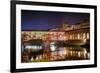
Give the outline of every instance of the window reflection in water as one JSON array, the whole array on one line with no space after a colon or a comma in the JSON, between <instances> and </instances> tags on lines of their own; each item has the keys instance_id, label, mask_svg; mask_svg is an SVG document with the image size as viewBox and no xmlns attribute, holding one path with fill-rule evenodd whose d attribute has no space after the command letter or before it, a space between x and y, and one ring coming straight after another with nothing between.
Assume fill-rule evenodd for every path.
<instances>
[{"instance_id":1,"label":"window reflection in water","mask_svg":"<svg viewBox=\"0 0 100 73\"><path fill-rule=\"evenodd\" d=\"M87 48L79 47L60 47L54 44L56 43L53 42L51 43L49 48L45 48L44 50L44 47L41 51L41 49L37 50L31 49L33 48L28 48L25 50L23 51L27 51L26 56L27 57L23 56L25 57L22 57L27 59L23 62L43 62L54 61L58 61L73 60L86 60L90 58L90 53L91 52L87 51ZM42 46L37 46L37 49L40 47ZM34 47L33 45L32 47ZM36 46L35 47L36 49Z\"/></svg>"}]
</instances>

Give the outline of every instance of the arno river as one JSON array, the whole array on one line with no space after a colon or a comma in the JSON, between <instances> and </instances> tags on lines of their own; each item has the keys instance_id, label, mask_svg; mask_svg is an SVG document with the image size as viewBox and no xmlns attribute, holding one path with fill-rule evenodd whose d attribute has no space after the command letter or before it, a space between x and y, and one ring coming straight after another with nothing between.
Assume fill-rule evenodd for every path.
<instances>
[{"instance_id":1,"label":"arno river","mask_svg":"<svg viewBox=\"0 0 100 73\"><path fill-rule=\"evenodd\" d=\"M44 44L47 46L42 47L44 46L40 47L42 46L36 46L32 45L34 46L29 46L29 45L25 47L27 49L24 49L22 55L22 59L23 61L21 62L42 62L57 61L67 61L74 60L72 61L77 60L87 60L91 57L90 56L89 48L83 47L76 45L78 46L67 46L63 47L65 46L60 46L60 44L56 45L55 44L54 42L48 45Z\"/></svg>"}]
</instances>

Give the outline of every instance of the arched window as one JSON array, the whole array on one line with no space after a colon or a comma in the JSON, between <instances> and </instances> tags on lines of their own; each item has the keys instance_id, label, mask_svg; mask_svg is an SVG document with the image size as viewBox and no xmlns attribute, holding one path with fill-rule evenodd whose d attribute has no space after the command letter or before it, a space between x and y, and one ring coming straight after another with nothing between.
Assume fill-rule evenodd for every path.
<instances>
[{"instance_id":1,"label":"arched window","mask_svg":"<svg viewBox=\"0 0 100 73\"><path fill-rule=\"evenodd\" d=\"M83 33L83 39L85 39L85 35L87 34Z\"/></svg>"},{"instance_id":2,"label":"arched window","mask_svg":"<svg viewBox=\"0 0 100 73\"><path fill-rule=\"evenodd\" d=\"M87 33L87 39L91 38L90 37L89 33Z\"/></svg>"},{"instance_id":3,"label":"arched window","mask_svg":"<svg viewBox=\"0 0 100 73\"><path fill-rule=\"evenodd\" d=\"M80 39L80 35L79 32L77 37L79 38L77 39Z\"/></svg>"}]
</instances>

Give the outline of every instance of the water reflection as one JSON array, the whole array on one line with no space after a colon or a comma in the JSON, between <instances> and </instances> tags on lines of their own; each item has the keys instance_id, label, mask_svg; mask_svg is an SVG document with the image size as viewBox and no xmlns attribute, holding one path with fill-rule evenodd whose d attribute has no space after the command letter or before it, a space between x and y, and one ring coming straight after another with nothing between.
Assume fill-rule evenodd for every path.
<instances>
[{"instance_id":1,"label":"water reflection","mask_svg":"<svg viewBox=\"0 0 100 73\"><path fill-rule=\"evenodd\" d=\"M79 48L67 47L59 47L58 50L57 50L53 52L51 52L51 54L52 58L49 60L80 60L89 59L89 54L91 53L87 52L86 48L81 48L83 47Z\"/></svg>"},{"instance_id":2,"label":"water reflection","mask_svg":"<svg viewBox=\"0 0 100 73\"><path fill-rule=\"evenodd\" d=\"M62 47L58 45L54 45L56 44L53 42L49 44L49 47L45 47L47 46L43 47L43 45L41 50L40 47L42 46L38 45L40 46L36 46L35 44L35 49L33 48L32 47L34 47L33 45L31 48L30 48L28 44L28 48L24 49L24 51L22 53L22 62L43 62L54 61L58 61L73 60L85 60L90 58L90 53L87 49L89 48L87 48L76 46L70 46Z\"/></svg>"}]
</instances>

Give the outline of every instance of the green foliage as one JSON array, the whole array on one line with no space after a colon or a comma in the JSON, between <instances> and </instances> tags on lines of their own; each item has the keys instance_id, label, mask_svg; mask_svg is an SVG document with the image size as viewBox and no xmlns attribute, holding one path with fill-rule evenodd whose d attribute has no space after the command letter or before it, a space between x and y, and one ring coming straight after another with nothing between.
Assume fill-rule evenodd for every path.
<instances>
[{"instance_id":1,"label":"green foliage","mask_svg":"<svg viewBox=\"0 0 100 73\"><path fill-rule=\"evenodd\" d=\"M34 60L31 62L48 62L50 60L46 59L43 59L39 60Z\"/></svg>"}]
</instances>

